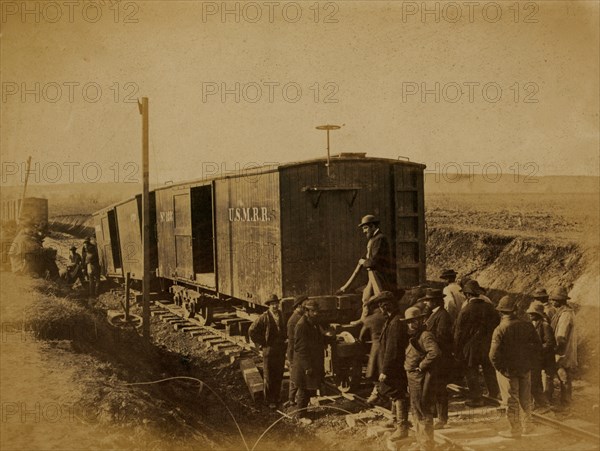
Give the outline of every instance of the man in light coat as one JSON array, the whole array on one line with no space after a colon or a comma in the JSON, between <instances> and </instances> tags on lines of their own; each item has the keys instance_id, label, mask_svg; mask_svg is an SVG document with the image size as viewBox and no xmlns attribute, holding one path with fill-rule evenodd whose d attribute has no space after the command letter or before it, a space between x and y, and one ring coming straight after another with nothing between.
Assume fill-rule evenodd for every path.
<instances>
[{"instance_id":1,"label":"man in light coat","mask_svg":"<svg viewBox=\"0 0 600 451\"><path fill-rule=\"evenodd\" d=\"M552 319L551 324L554 331L557 344L555 357L556 361L558 378L560 382L561 395L560 393L561 406L565 408L569 407L572 399L572 383L573 373L577 366L577 329L575 323L575 314L572 308L567 304L567 300L570 299L564 287L559 287L551 292L549 296L551 302L557 310Z\"/></svg>"},{"instance_id":2,"label":"man in light coat","mask_svg":"<svg viewBox=\"0 0 600 451\"><path fill-rule=\"evenodd\" d=\"M450 315L453 321L455 321L466 299L462 291L461 287L456 281L457 273L452 269L445 269L439 277L445 281L445 287L443 288L444 302L444 308Z\"/></svg>"}]
</instances>

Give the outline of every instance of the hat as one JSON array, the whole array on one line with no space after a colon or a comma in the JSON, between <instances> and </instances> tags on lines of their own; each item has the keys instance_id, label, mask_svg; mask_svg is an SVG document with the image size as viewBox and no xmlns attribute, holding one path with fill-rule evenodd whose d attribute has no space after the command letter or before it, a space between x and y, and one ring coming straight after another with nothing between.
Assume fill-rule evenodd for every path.
<instances>
[{"instance_id":1,"label":"hat","mask_svg":"<svg viewBox=\"0 0 600 451\"><path fill-rule=\"evenodd\" d=\"M568 295L565 287L560 286L550 292L549 297L552 300L567 301L565 300L571 299Z\"/></svg>"},{"instance_id":2,"label":"hat","mask_svg":"<svg viewBox=\"0 0 600 451\"><path fill-rule=\"evenodd\" d=\"M409 307L405 312L405 317L401 320L406 321L408 321L414 319L420 318L426 316L426 314L421 312L421 310L417 307Z\"/></svg>"},{"instance_id":3,"label":"hat","mask_svg":"<svg viewBox=\"0 0 600 451\"><path fill-rule=\"evenodd\" d=\"M275 303L279 303L280 301L277 296L278 295L273 294L269 296L269 297L265 302L266 306L267 305Z\"/></svg>"},{"instance_id":4,"label":"hat","mask_svg":"<svg viewBox=\"0 0 600 451\"><path fill-rule=\"evenodd\" d=\"M379 224L379 220L376 216L369 214L370 215L366 215L361 219L361 223L357 226L360 227L370 224Z\"/></svg>"},{"instance_id":5,"label":"hat","mask_svg":"<svg viewBox=\"0 0 600 451\"><path fill-rule=\"evenodd\" d=\"M86 237L84 241L85 242L91 242L91 237Z\"/></svg>"},{"instance_id":6,"label":"hat","mask_svg":"<svg viewBox=\"0 0 600 451\"><path fill-rule=\"evenodd\" d=\"M463 285L465 286L461 290L465 293L476 295L477 295L485 293L485 291L479 284L476 280L469 280Z\"/></svg>"},{"instance_id":7,"label":"hat","mask_svg":"<svg viewBox=\"0 0 600 451\"><path fill-rule=\"evenodd\" d=\"M543 317L545 315L543 302L537 301L533 301L530 305L526 312L527 313L534 313L539 315Z\"/></svg>"},{"instance_id":8,"label":"hat","mask_svg":"<svg viewBox=\"0 0 600 451\"><path fill-rule=\"evenodd\" d=\"M376 304L380 304L387 301L394 302L395 300L393 293L389 291L384 291L379 294L373 297L368 301L371 303Z\"/></svg>"},{"instance_id":9,"label":"hat","mask_svg":"<svg viewBox=\"0 0 600 451\"><path fill-rule=\"evenodd\" d=\"M548 299L549 296L545 288L539 288L535 290L532 295L534 299Z\"/></svg>"},{"instance_id":10,"label":"hat","mask_svg":"<svg viewBox=\"0 0 600 451\"><path fill-rule=\"evenodd\" d=\"M73 250L77 250L77 246L73 245L68 249Z\"/></svg>"},{"instance_id":11,"label":"hat","mask_svg":"<svg viewBox=\"0 0 600 451\"><path fill-rule=\"evenodd\" d=\"M457 273L457 272L452 269L445 269L440 276L441 279L446 279L454 277L456 277Z\"/></svg>"},{"instance_id":12,"label":"hat","mask_svg":"<svg viewBox=\"0 0 600 451\"><path fill-rule=\"evenodd\" d=\"M315 299L310 299L304 304L304 308L308 310L312 310L317 311L319 310L319 306Z\"/></svg>"},{"instance_id":13,"label":"hat","mask_svg":"<svg viewBox=\"0 0 600 451\"><path fill-rule=\"evenodd\" d=\"M305 295L301 295L294 298L293 309L294 307L294 309L301 305L302 303L308 299L309 298Z\"/></svg>"},{"instance_id":14,"label":"hat","mask_svg":"<svg viewBox=\"0 0 600 451\"><path fill-rule=\"evenodd\" d=\"M444 297L442 290L433 288L427 288L425 291L425 296L417 300L419 301L417 302L422 301L429 299L443 299Z\"/></svg>"},{"instance_id":15,"label":"hat","mask_svg":"<svg viewBox=\"0 0 600 451\"><path fill-rule=\"evenodd\" d=\"M515 311L516 305L516 301L510 297L509 296L505 296L500 299L500 300L496 309L497 310L501 312L510 313Z\"/></svg>"}]
</instances>

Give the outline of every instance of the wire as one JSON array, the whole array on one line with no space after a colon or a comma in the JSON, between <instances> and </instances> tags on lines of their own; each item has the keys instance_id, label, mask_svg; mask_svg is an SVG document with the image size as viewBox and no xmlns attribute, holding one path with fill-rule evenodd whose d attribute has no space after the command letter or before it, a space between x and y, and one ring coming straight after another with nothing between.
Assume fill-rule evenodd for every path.
<instances>
[{"instance_id":1,"label":"wire","mask_svg":"<svg viewBox=\"0 0 600 451\"><path fill-rule=\"evenodd\" d=\"M154 381L144 382L139 382L123 384L127 386L138 385L148 385L160 383L168 381L180 379L185 380L192 380L198 382L200 385L200 392L204 386L209 389L217 398L224 406L227 411L231 417L241 437L245 447L247 451L251 451L250 450L247 443L239 425L230 409L219 395L208 385L201 380L197 378L185 376L174 376L176 377L171 377Z\"/></svg>"}]
</instances>

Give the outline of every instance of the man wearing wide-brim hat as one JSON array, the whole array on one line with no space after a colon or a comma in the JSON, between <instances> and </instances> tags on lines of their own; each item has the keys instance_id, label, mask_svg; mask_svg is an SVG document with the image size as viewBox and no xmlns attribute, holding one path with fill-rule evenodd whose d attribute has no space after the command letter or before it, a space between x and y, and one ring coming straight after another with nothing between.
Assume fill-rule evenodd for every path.
<instances>
[{"instance_id":1,"label":"man wearing wide-brim hat","mask_svg":"<svg viewBox=\"0 0 600 451\"><path fill-rule=\"evenodd\" d=\"M416 438L421 450L433 450L435 445L433 434L433 409L437 391L436 379L439 370L438 365L442 353L435 338L434 334L426 329L424 322L426 315L416 307L411 307L406 310L403 321L407 323L409 338L409 343L407 347L404 368L407 374L411 408L415 422Z\"/></svg>"},{"instance_id":2,"label":"man wearing wide-brim hat","mask_svg":"<svg viewBox=\"0 0 600 451\"><path fill-rule=\"evenodd\" d=\"M367 303L373 296L385 291L393 290L395 287L395 268L388 239L379 228L380 219L374 215L370 214L364 216L358 226L363 232L368 239L367 246L367 250L365 256L359 260L354 272L345 284L338 291L338 293L345 293L355 279L362 268L366 269L368 276L368 282L364 289L362 298L363 306L362 312L360 320L353 323L361 323L369 314Z\"/></svg>"},{"instance_id":3,"label":"man wearing wide-brim hat","mask_svg":"<svg viewBox=\"0 0 600 451\"><path fill-rule=\"evenodd\" d=\"M547 317L544 311L544 306L542 302L536 300L531 303L526 311L542 344L542 351L540 357L534 361L531 376L531 389L534 399L536 408L546 408L551 400L553 392L553 381L556 375L555 352L556 344L553 330Z\"/></svg>"},{"instance_id":4,"label":"man wearing wide-brim hat","mask_svg":"<svg viewBox=\"0 0 600 451\"><path fill-rule=\"evenodd\" d=\"M557 344L555 357L557 366L557 374L560 382L561 396L561 404L563 408L569 407L572 399L572 381L573 373L577 366L577 328L575 322L575 314L572 308L568 305L567 301L569 298L566 288L561 286L552 290L549 294L549 299L557 310L551 321L551 325L554 331Z\"/></svg>"},{"instance_id":5,"label":"man wearing wide-brim hat","mask_svg":"<svg viewBox=\"0 0 600 451\"><path fill-rule=\"evenodd\" d=\"M390 435L390 440L398 440L408 437L409 426L408 419L408 408L407 377L404 369L405 353L408 342L408 337L406 324L402 322L398 312L398 303L391 292L385 291L375 297L372 301L377 302L386 319L380 337L378 357L378 365L380 373L378 378L377 393L392 400L395 412L396 430Z\"/></svg>"},{"instance_id":6,"label":"man wearing wide-brim hat","mask_svg":"<svg viewBox=\"0 0 600 451\"><path fill-rule=\"evenodd\" d=\"M502 317L500 324L494 329L489 354L489 358L495 368L503 400L507 405L507 418L512 428L508 431L501 431L499 435L510 438L519 438L521 434L531 432L532 428L531 415L531 375L532 363L541 355L541 345L538 335L530 322L518 319L516 315L517 304L515 300L507 295L500 300L496 309L501 313ZM524 411L523 424L521 422L520 409Z\"/></svg>"},{"instance_id":7,"label":"man wearing wide-brim hat","mask_svg":"<svg viewBox=\"0 0 600 451\"><path fill-rule=\"evenodd\" d=\"M283 316L279 308L280 299L273 293L265 302L269 309L261 315L253 322L249 328L249 335L253 342L261 347L263 356L264 380L264 399L270 408L276 408L279 401L285 363L286 343L286 331L283 321Z\"/></svg>"},{"instance_id":8,"label":"man wearing wide-brim hat","mask_svg":"<svg viewBox=\"0 0 600 451\"><path fill-rule=\"evenodd\" d=\"M438 364L438 370L436 380L436 396L435 403L438 420L435 426L436 429L444 428L448 421L448 397L447 386L451 377L455 371L454 367L453 348L453 321L450 315L446 310L444 306L444 296L442 290L431 288L427 288L425 295L422 299L431 313L425 322L426 329L433 334L436 341L441 350L441 354Z\"/></svg>"},{"instance_id":9,"label":"man wearing wide-brim hat","mask_svg":"<svg viewBox=\"0 0 600 451\"><path fill-rule=\"evenodd\" d=\"M456 281L457 273L452 269L444 269L439 278L445 281L445 287L443 288L444 302L444 307L451 317L453 321L455 321L462 307L466 297L462 293L460 285Z\"/></svg>"},{"instance_id":10,"label":"man wearing wide-brim hat","mask_svg":"<svg viewBox=\"0 0 600 451\"><path fill-rule=\"evenodd\" d=\"M556 308L549 301L549 295L545 288L537 288L532 294L533 299L542 303L544 307L544 312L547 316L549 321L551 321L556 312Z\"/></svg>"},{"instance_id":11,"label":"man wearing wide-brim hat","mask_svg":"<svg viewBox=\"0 0 600 451\"><path fill-rule=\"evenodd\" d=\"M489 396L496 399L500 393L494 369L491 364L488 357L492 334L499 322L499 316L492 304L487 302L480 297L481 288L476 280L470 280L463 286L463 292L467 299L465 305L461 310L456 322L454 334L455 356L464 366L469 392L470 399L466 404L475 407L484 405L481 387L479 383L479 366L482 366L483 373Z\"/></svg>"},{"instance_id":12,"label":"man wearing wide-brim hat","mask_svg":"<svg viewBox=\"0 0 600 451\"><path fill-rule=\"evenodd\" d=\"M304 312L303 303L309 299L306 295L301 295L294 298L293 308L293 312L287 323L287 358L291 369L293 362L295 329ZM294 383L290 379L288 395L288 400L283 407L288 407L296 404L296 399L297 389Z\"/></svg>"},{"instance_id":13,"label":"man wearing wide-brim hat","mask_svg":"<svg viewBox=\"0 0 600 451\"><path fill-rule=\"evenodd\" d=\"M325 341L323 333L318 323L320 310L319 305L313 298L303 303L305 312L299 321L295 329L292 367L291 372L291 379L297 388L295 416L299 418L306 418L308 405L310 398L320 387L324 378L324 357Z\"/></svg>"}]
</instances>

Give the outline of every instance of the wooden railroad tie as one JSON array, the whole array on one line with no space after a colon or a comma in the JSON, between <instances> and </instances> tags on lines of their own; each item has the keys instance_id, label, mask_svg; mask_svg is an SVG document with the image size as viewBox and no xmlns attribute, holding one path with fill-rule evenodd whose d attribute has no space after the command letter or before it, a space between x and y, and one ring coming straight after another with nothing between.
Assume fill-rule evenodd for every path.
<instances>
[{"instance_id":1,"label":"wooden railroad tie","mask_svg":"<svg viewBox=\"0 0 600 451\"><path fill-rule=\"evenodd\" d=\"M252 359L244 359L240 361L240 368L242 371L243 376L251 396L254 401L261 398L263 393L264 385L263 379L257 367Z\"/></svg>"}]
</instances>

